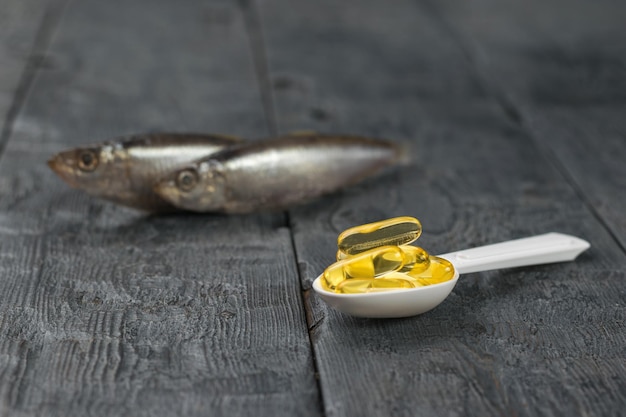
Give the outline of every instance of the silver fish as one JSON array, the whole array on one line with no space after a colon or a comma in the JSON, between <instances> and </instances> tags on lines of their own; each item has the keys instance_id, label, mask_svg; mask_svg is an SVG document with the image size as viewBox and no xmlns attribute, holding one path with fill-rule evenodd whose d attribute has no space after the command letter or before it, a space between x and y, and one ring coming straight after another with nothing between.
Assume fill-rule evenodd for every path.
<instances>
[{"instance_id":1,"label":"silver fish","mask_svg":"<svg viewBox=\"0 0 626 417\"><path fill-rule=\"evenodd\" d=\"M261 141L250 142L225 149L175 172L157 184L154 189L162 198L179 208L200 212L245 213L265 209L278 209L305 202L363 180L398 162L406 159L403 147L388 141L354 136L310 135L292 135Z\"/></svg>"},{"instance_id":2,"label":"silver fish","mask_svg":"<svg viewBox=\"0 0 626 417\"><path fill-rule=\"evenodd\" d=\"M137 135L116 139L91 146L76 148L58 153L48 161L49 167L60 177L72 187L82 189L91 195L112 201L127 206L152 212L173 211L174 207L154 193L153 189L156 182L167 174L196 160L212 154L232 145L242 143L241 139L224 135L182 134L155 134Z\"/></svg>"}]
</instances>

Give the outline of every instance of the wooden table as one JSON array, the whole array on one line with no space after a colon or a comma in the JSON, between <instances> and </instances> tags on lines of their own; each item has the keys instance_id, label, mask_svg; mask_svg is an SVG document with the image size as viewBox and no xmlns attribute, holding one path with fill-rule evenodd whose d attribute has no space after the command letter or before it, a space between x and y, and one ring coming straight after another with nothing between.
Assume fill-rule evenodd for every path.
<instances>
[{"instance_id":1,"label":"wooden table","mask_svg":"<svg viewBox=\"0 0 626 417\"><path fill-rule=\"evenodd\" d=\"M0 416L494 416L618 416L626 410L626 54L625 3L612 1L559 0L317 1L4 0L0 8L0 231ZM255 139L293 130L363 134L410 143L414 156L409 166L289 212L234 216L150 216L95 199L65 185L49 171L44 160L59 150L130 133L157 131L223 132ZM311 290L311 282L333 259L337 234L349 226L399 215L420 217L426 231L418 242L433 254L552 231L566 232L589 240L591 248L572 263L464 275L447 301L423 316L391 320L357 319L329 309Z\"/></svg>"}]
</instances>

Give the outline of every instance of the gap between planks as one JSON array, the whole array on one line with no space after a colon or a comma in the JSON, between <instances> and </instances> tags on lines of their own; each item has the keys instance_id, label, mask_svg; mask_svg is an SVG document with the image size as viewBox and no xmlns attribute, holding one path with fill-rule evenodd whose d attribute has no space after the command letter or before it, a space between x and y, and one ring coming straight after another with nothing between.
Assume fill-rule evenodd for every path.
<instances>
[{"instance_id":1,"label":"gap between planks","mask_svg":"<svg viewBox=\"0 0 626 417\"><path fill-rule=\"evenodd\" d=\"M278 122L269 65L267 49L260 14L255 0L239 0L238 4L242 13L255 70L256 77L261 97L264 114L268 131L271 136L275 136L279 134ZM303 278L299 266L298 255L295 242L292 224L289 211L284 211L284 224L289 231L289 236L299 282L302 307L305 311L305 316L312 358L315 382L318 394L319 404L325 405L319 376L318 357L313 340L313 333L319 322L313 324L306 298L306 291L303 286Z\"/></svg>"},{"instance_id":2,"label":"gap between planks","mask_svg":"<svg viewBox=\"0 0 626 417\"><path fill-rule=\"evenodd\" d=\"M51 42L68 5L71 0L61 0L59 1L52 1L46 8L36 33L31 50L28 55L18 82L12 102L4 118L4 122L0 136L0 158L1 158L13 132L14 123L27 100L38 73L43 65Z\"/></svg>"},{"instance_id":3,"label":"gap between planks","mask_svg":"<svg viewBox=\"0 0 626 417\"><path fill-rule=\"evenodd\" d=\"M275 136L279 133L272 86L266 46L262 25L257 6L255 0L238 0L239 7L242 14L250 48L256 76L257 82L261 96L262 105L268 131L271 136Z\"/></svg>"}]
</instances>

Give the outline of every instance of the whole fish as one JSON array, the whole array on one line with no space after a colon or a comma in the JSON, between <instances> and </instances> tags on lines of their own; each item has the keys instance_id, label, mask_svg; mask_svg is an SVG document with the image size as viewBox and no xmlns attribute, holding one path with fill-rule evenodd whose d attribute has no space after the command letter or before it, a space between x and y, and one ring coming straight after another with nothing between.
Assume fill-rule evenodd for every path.
<instances>
[{"instance_id":1,"label":"whole fish","mask_svg":"<svg viewBox=\"0 0 626 417\"><path fill-rule=\"evenodd\" d=\"M403 147L391 142L375 139L353 136L311 135L291 135L262 141L248 142L225 149L173 173L156 185L155 190L162 198L179 208L200 212L244 213L258 210L284 208L293 204L302 203L360 181L377 173L383 169L404 159Z\"/></svg>"},{"instance_id":2,"label":"whole fish","mask_svg":"<svg viewBox=\"0 0 626 417\"><path fill-rule=\"evenodd\" d=\"M129 136L85 147L76 148L58 153L49 160L48 164L52 170L71 186L85 191L91 195L112 201L127 206L152 212L173 211L174 207L154 193L153 188L157 181L174 170L225 148L242 142L240 138L218 135L161 133Z\"/></svg>"}]
</instances>

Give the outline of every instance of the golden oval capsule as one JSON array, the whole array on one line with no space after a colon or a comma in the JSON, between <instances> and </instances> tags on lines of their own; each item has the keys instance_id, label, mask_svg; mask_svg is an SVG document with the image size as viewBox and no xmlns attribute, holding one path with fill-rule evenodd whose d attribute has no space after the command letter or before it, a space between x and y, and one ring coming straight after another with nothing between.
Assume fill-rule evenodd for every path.
<instances>
[{"instance_id":1,"label":"golden oval capsule","mask_svg":"<svg viewBox=\"0 0 626 417\"><path fill-rule=\"evenodd\" d=\"M446 259L434 256L430 256L430 264L429 268L421 272L411 272L413 271L406 272L407 275L418 280L426 285L436 284L447 281L453 278L455 273L454 266Z\"/></svg>"},{"instance_id":2,"label":"golden oval capsule","mask_svg":"<svg viewBox=\"0 0 626 417\"><path fill-rule=\"evenodd\" d=\"M430 257L428 253L422 248L415 246L407 245L403 245L399 247L405 253L405 265L398 271L400 272L414 274L418 274L428 269L430 265Z\"/></svg>"},{"instance_id":3,"label":"golden oval capsule","mask_svg":"<svg viewBox=\"0 0 626 417\"><path fill-rule=\"evenodd\" d=\"M346 230L338 236L338 247L341 252L347 255L354 255L377 247L389 245L404 245L412 242L420 237L422 230L421 224L416 218L404 216L358 226Z\"/></svg>"},{"instance_id":4,"label":"golden oval capsule","mask_svg":"<svg viewBox=\"0 0 626 417\"><path fill-rule=\"evenodd\" d=\"M420 273L396 271L385 273L376 278L361 278L347 279L339 283L334 291L338 293L354 294L363 293L387 291L401 289L406 289L426 286L441 283L449 280L454 277L454 267L450 262L442 258L431 256L428 268Z\"/></svg>"},{"instance_id":5,"label":"golden oval capsule","mask_svg":"<svg viewBox=\"0 0 626 417\"><path fill-rule=\"evenodd\" d=\"M399 248L406 254L405 264L400 272L406 272L411 271L414 273L418 273L427 269L430 264L430 255L422 248L410 245L403 245ZM337 250L336 257L337 261L343 260L351 257L340 250Z\"/></svg>"},{"instance_id":6,"label":"golden oval capsule","mask_svg":"<svg viewBox=\"0 0 626 417\"><path fill-rule=\"evenodd\" d=\"M366 279L374 278L384 274L398 270L404 266L405 262L405 256L403 251L397 246L385 246L373 249L337 262L328 267L324 272L322 281L322 285L326 290L335 291L338 285L345 280L357 278Z\"/></svg>"},{"instance_id":7,"label":"golden oval capsule","mask_svg":"<svg viewBox=\"0 0 626 417\"><path fill-rule=\"evenodd\" d=\"M386 291L400 289L408 289L420 286L415 280L407 279L403 277L397 278L387 278L385 274L385 277L377 278L362 279L358 278L346 280L340 283L334 292L348 294L354 294Z\"/></svg>"},{"instance_id":8,"label":"golden oval capsule","mask_svg":"<svg viewBox=\"0 0 626 417\"><path fill-rule=\"evenodd\" d=\"M396 271L382 276L376 279L388 279L399 280L401 279L409 282L412 286L412 288L421 287L425 286L430 285L427 281L421 278L416 278L406 273ZM388 286L388 289L398 289L405 288L406 284L402 283L400 286L393 288L390 286Z\"/></svg>"}]
</instances>

